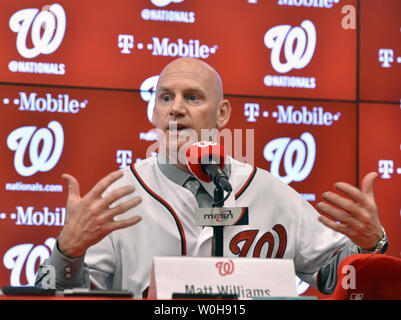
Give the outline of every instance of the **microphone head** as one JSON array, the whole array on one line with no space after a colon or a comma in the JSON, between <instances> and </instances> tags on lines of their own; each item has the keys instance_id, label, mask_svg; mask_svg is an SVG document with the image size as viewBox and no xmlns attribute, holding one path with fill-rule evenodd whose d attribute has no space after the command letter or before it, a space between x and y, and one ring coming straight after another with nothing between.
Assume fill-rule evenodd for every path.
<instances>
[{"instance_id":1,"label":"microphone head","mask_svg":"<svg viewBox=\"0 0 401 320\"><path fill-rule=\"evenodd\" d=\"M214 142L205 141L201 141L195 143L187 148L186 153L186 162L188 167L194 176L201 180L205 182L211 182L211 179L207 173L202 170L202 165L214 163L219 165L223 170L225 166L225 157L224 148L218 144Z\"/></svg>"}]
</instances>

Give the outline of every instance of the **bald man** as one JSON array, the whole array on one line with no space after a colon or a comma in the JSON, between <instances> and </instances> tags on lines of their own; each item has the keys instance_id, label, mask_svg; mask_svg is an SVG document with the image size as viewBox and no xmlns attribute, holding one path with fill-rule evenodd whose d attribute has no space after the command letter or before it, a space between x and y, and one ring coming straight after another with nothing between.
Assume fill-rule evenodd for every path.
<instances>
[{"instance_id":1,"label":"bald man","mask_svg":"<svg viewBox=\"0 0 401 320\"><path fill-rule=\"evenodd\" d=\"M172 159L171 155L185 147L186 139L180 139L180 132L189 132L197 138L202 137L202 129L210 130L223 128L230 119L231 107L229 101L224 99L221 79L217 72L205 62L190 58L180 58L167 65L162 71L156 88L155 105L152 121L159 135L160 149L158 155L139 162L129 168L113 172L101 179L85 197L80 196L78 181L69 174L62 175L68 184L67 214L64 225L51 256L39 268L36 284L40 286L45 274L43 267L50 264L56 269L56 288L87 287L102 289L131 289L136 297L141 297L149 286L153 256L211 256L212 228L202 228L195 225L194 210L199 207L210 207L213 199L214 184L197 180L192 176L183 159L178 158ZM332 293L336 285L337 266L343 258L351 254L363 252L384 252L383 245L386 241L384 230L380 223L373 194L373 183L377 175L373 173L367 175L362 183L362 191L345 183L337 183L336 187L344 196L329 192L323 195L329 203L320 203L319 208L335 219L337 223L318 214L315 209L296 192L266 171L227 157L227 165L224 170L233 188L233 191L224 204L229 207L249 207L249 225L226 228L224 236L224 255L233 257L284 258L293 259L297 275L323 292Z\"/></svg>"},{"instance_id":2,"label":"bald man","mask_svg":"<svg viewBox=\"0 0 401 320\"><path fill-rule=\"evenodd\" d=\"M183 130L187 131L181 136L190 136L195 138L197 143L202 136L202 130L210 130L223 128L229 120L231 109L229 101L224 99L222 83L219 75L214 69L203 61L192 58L180 58L172 62L165 67L161 73L156 89L155 102L155 108L153 113L152 122L155 126L157 130L159 140L163 145L160 151L164 153L166 156L177 153L181 149L190 144L184 139L180 139L179 134L170 134L172 121L179 131ZM175 159L168 159L175 162L178 167L185 172L190 173L187 167L184 159ZM174 138L174 141L169 141L170 136Z\"/></svg>"}]
</instances>

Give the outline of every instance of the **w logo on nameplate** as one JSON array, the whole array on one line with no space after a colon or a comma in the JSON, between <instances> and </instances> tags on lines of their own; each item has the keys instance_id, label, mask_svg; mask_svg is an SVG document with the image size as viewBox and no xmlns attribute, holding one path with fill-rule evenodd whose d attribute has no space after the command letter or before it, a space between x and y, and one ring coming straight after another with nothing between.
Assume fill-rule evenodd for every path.
<instances>
[{"instance_id":1,"label":"w logo on nameplate","mask_svg":"<svg viewBox=\"0 0 401 320\"><path fill-rule=\"evenodd\" d=\"M203 294L214 295L235 295L239 299L253 299L260 298L265 299L273 297L297 297L294 262L290 259L265 259L239 258L225 259L213 257L165 257L154 257L149 288L149 299L171 299L174 293L187 296Z\"/></svg>"},{"instance_id":2,"label":"w logo on nameplate","mask_svg":"<svg viewBox=\"0 0 401 320\"><path fill-rule=\"evenodd\" d=\"M235 267L233 260L230 259L226 261L220 261L216 263L216 268L218 269L218 273L222 276L225 276L233 274Z\"/></svg>"}]
</instances>

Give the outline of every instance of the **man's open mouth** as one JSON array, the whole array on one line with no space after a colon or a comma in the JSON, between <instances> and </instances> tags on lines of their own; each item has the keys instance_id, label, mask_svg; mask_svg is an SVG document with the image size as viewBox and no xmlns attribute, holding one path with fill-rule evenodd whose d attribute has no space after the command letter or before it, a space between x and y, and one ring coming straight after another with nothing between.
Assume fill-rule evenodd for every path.
<instances>
[{"instance_id":1,"label":"man's open mouth","mask_svg":"<svg viewBox=\"0 0 401 320\"><path fill-rule=\"evenodd\" d=\"M180 124L172 123L170 121L168 129L170 131L181 131L187 129L188 127L184 125Z\"/></svg>"}]
</instances>

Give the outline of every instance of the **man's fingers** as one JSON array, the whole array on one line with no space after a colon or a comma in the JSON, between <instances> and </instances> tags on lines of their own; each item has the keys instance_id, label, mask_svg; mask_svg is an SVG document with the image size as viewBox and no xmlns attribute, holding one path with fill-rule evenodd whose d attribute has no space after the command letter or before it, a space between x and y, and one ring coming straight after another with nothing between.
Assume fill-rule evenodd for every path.
<instances>
[{"instance_id":1,"label":"man's fingers","mask_svg":"<svg viewBox=\"0 0 401 320\"><path fill-rule=\"evenodd\" d=\"M109 210L105 215L105 219L107 220L111 219L117 215L121 214L127 211L132 208L136 207L138 205L142 202L142 198L138 196L132 199L128 200Z\"/></svg>"},{"instance_id":2,"label":"man's fingers","mask_svg":"<svg viewBox=\"0 0 401 320\"><path fill-rule=\"evenodd\" d=\"M87 195L88 199L93 200L100 198L104 191L114 182L123 176L123 172L121 170L117 170L108 174L108 175L100 180L92 189Z\"/></svg>"},{"instance_id":3,"label":"man's fingers","mask_svg":"<svg viewBox=\"0 0 401 320\"><path fill-rule=\"evenodd\" d=\"M338 222L336 224L340 223L345 226L351 228L355 229L359 227L359 225L358 221L353 215L346 213L341 210L334 207L328 204L323 202L319 202L316 206L317 208L327 215L331 217Z\"/></svg>"},{"instance_id":4,"label":"man's fingers","mask_svg":"<svg viewBox=\"0 0 401 320\"><path fill-rule=\"evenodd\" d=\"M112 230L116 230L126 228L130 226L134 225L141 221L141 216L135 216L133 217L121 220L113 221L111 224L111 226Z\"/></svg>"},{"instance_id":5,"label":"man's fingers","mask_svg":"<svg viewBox=\"0 0 401 320\"><path fill-rule=\"evenodd\" d=\"M318 209L328 216L319 216L319 221L328 227L349 237L355 244L364 248L371 248L376 243L381 231L378 216L377 207L374 200L373 188L374 182L378 175L373 171L363 178L361 190L345 182L339 182L335 184L335 188L342 194L331 192L325 192L322 196L328 203L322 202L315 205ZM332 221L329 217L334 219L336 221Z\"/></svg>"},{"instance_id":6,"label":"man's fingers","mask_svg":"<svg viewBox=\"0 0 401 320\"><path fill-rule=\"evenodd\" d=\"M367 195L374 200L374 183L378 175L376 172L369 172L363 179L361 185L361 190L347 183L343 182L338 182L335 184L335 188L355 201L365 206L367 200L365 195Z\"/></svg>"},{"instance_id":7,"label":"man's fingers","mask_svg":"<svg viewBox=\"0 0 401 320\"><path fill-rule=\"evenodd\" d=\"M326 192L322 194L323 199L328 201L342 209L350 213L354 213L355 212L357 208L357 204L351 200L332 192Z\"/></svg>"},{"instance_id":8,"label":"man's fingers","mask_svg":"<svg viewBox=\"0 0 401 320\"><path fill-rule=\"evenodd\" d=\"M328 218L324 216L320 215L318 218L318 220L326 226L336 231L346 235L346 228L343 224L335 222Z\"/></svg>"},{"instance_id":9,"label":"man's fingers","mask_svg":"<svg viewBox=\"0 0 401 320\"><path fill-rule=\"evenodd\" d=\"M374 199L374 183L378 175L376 172L371 172L367 174L362 180L361 186L362 192L368 195Z\"/></svg>"},{"instance_id":10,"label":"man's fingers","mask_svg":"<svg viewBox=\"0 0 401 320\"><path fill-rule=\"evenodd\" d=\"M358 224L354 224L356 225L351 227L350 226L349 224L345 224L340 221L334 221L322 215L318 216L318 220L326 226L330 228L335 231L339 232L345 235L351 239L351 240L355 238L358 234L358 230L360 230L360 226Z\"/></svg>"},{"instance_id":11,"label":"man's fingers","mask_svg":"<svg viewBox=\"0 0 401 320\"><path fill-rule=\"evenodd\" d=\"M67 174L63 174L61 177L67 182L68 190L68 198L71 199L71 197L80 197L80 190L79 183L77 179L71 175Z\"/></svg>"},{"instance_id":12,"label":"man's fingers","mask_svg":"<svg viewBox=\"0 0 401 320\"><path fill-rule=\"evenodd\" d=\"M363 195L361 191L357 188L347 183L343 182L338 182L336 183L335 184L335 188L339 191L345 195L349 197L355 202L363 204L367 201L366 200Z\"/></svg>"},{"instance_id":13,"label":"man's fingers","mask_svg":"<svg viewBox=\"0 0 401 320\"><path fill-rule=\"evenodd\" d=\"M350 215L345 213L344 212L340 210L335 208L328 204L323 202L320 202L316 204L316 207L327 215L331 217L337 221L339 221L343 223L346 223L349 219Z\"/></svg>"},{"instance_id":14,"label":"man's fingers","mask_svg":"<svg viewBox=\"0 0 401 320\"><path fill-rule=\"evenodd\" d=\"M112 203L121 198L134 192L135 191L135 187L132 185L127 185L116 189L112 191L103 198L102 201L103 202L105 206L109 207Z\"/></svg>"}]
</instances>

